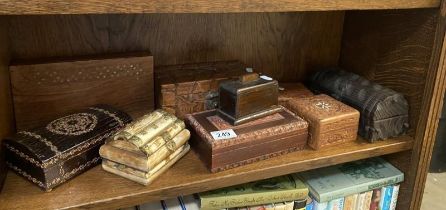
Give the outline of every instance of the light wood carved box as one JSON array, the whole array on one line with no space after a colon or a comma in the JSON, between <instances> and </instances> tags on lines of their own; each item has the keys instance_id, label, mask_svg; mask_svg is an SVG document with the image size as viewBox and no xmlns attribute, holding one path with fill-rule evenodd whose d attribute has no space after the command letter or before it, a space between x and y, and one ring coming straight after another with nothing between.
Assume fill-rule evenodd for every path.
<instances>
[{"instance_id":1,"label":"light wood carved box","mask_svg":"<svg viewBox=\"0 0 446 210\"><path fill-rule=\"evenodd\" d=\"M127 1L107 0L102 1L90 0L79 1L45 0L11 1L0 0L0 138L11 136L16 130L12 101L10 73L9 67L11 60L22 60L144 51L152 52L155 66L228 60L238 60L255 70L282 82L305 82L307 77L319 69L338 66L403 94L409 103L410 129L406 135L370 144L362 139L316 150L307 149L213 174L208 171L194 152L190 152L150 186L144 187L108 173L97 167L92 169L48 193L44 193L22 178L4 169L4 160L0 158L0 180L4 180L0 196L0 209L33 209L88 208L116 209L146 202L223 187L375 156L382 156L404 172L406 177L401 186L398 210L419 209L421 201L446 83L444 57L446 50L444 46L446 5L442 0L381 0L369 1L335 0L328 1L286 0L267 1L253 0L216 0L212 1L190 0L134 0L131 4ZM78 100L88 100L88 95ZM122 87L113 87L117 91ZM33 107L37 112L40 107Z\"/></svg>"},{"instance_id":2,"label":"light wood carved box","mask_svg":"<svg viewBox=\"0 0 446 210\"><path fill-rule=\"evenodd\" d=\"M357 137L360 113L355 109L325 94L322 94L310 97L293 99L288 101L288 109L309 122L309 134L308 145L314 149L320 149L320 148L351 141L356 141Z\"/></svg>"}]
</instances>

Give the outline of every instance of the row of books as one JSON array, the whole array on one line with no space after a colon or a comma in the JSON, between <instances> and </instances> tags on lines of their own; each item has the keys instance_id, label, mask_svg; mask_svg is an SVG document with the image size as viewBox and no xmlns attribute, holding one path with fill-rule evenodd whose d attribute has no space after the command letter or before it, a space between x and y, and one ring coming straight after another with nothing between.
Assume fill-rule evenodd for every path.
<instances>
[{"instance_id":1,"label":"row of books","mask_svg":"<svg viewBox=\"0 0 446 210\"><path fill-rule=\"evenodd\" d=\"M298 173L291 174L243 184L200 193L194 196L182 196L173 199L141 205L139 209L161 209L166 210L179 209L183 210L196 209L211 210L215 209L284 210L304 209L313 210L390 210L396 208L399 187L399 183L404 180L404 174L382 158L372 158L363 160Z\"/></svg>"},{"instance_id":2,"label":"row of books","mask_svg":"<svg viewBox=\"0 0 446 210\"><path fill-rule=\"evenodd\" d=\"M198 194L194 194L196 195L180 196L178 197L160 201L147 203L137 206L131 207L124 209L119 210L199 210L204 208L200 208L200 199ZM305 210L307 206L307 200L283 202L277 203L264 205L260 205L247 207L238 207L223 209L221 210Z\"/></svg>"},{"instance_id":3,"label":"row of books","mask_svg":"<svg viewBox=\"0 0 446 210\"><path fill-rule=\"evenodd\" d=\"M376 189L365 192L355 194L345 197L332 200L328 202L319 203L317 200L313 200L307 207L306 209L315 210L379 210L392 210L396 209L398 194L400 185L391 185Z\"/></svg>"}]
</instances>

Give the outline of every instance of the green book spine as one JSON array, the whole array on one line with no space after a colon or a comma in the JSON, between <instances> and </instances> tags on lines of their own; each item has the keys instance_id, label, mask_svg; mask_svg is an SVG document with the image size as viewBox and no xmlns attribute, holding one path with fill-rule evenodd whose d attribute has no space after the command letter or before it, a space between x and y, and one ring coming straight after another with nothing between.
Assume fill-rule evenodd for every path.
<instances>
[{"instance_id":1,"label":"green book spine","mask_svg":"<svg viewBox=\"0 0 446 210\"><path fill-rule=\"evenodd\" d=\"M250 183L244 184L202 193L200 194L201 206L202 210L220 209L244 206L251 206L272 203L276 203L304 199L308 196L308 189L296 175L292 174L293 175L288 175Z\"/></svg>"}]
</instances>

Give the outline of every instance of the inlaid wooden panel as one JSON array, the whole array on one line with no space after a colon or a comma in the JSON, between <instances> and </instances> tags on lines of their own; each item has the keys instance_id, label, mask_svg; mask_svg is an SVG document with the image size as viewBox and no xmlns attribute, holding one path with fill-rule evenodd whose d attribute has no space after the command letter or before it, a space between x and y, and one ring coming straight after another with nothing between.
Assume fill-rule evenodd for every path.
<instances>
[{"instance_id":1,"label":"inlaid wooden panel","mask_svg":"<svg viewBox=\"0 0 446 210\"><path fill-rule=\"evenodd\" d=\"M307 70L312 70L320 67L336 65L338 60L343 23L343 12L303 12L301 13L255 13L233 14L149 14L127 15L78 15L56 16L21 16L11 17L11 24L10 37L14 37L12 41L12 58L17 59L86 55L109 53L117 53L137 51L150 51L154 57L155 65L162 65L223 60L239 60L258 70L281 80L288 81L301 80L308 74Z\"/></svg>"},{"instance_id":2,"label":"inlaid wooden panel","mask_svg":"<svg viewBox=\"0 0 446 210\"><path fill-rule=\"evenodd\" d=\"M12 99L11 99L9 75L8 69L9 59L9 42L7 34L7 23L5 17L0 17L0 145L3 138L12 134L14 128L13 127ZM1 151L3 147L0 147L0 190L6 173L4 161L3 151Z\"/></svg>"},{"instance_id":3,"label":"inlaid wooden panel","mask_svg":"<svg viewBox=\"0 0 446 210\"><path fill-rule=\"evenodd\" d=\"M59 117L80 109L98 104L107 104L124 111L129 114L135 119L154 110L153 57L146 53L135 53L101 57L91 57L71 60L15 64L10 65L11 85L14 108L14 113L17 130L26 130L41 126Z\"/></svg>"},{"instance_id":4,"label":"inlaid wooden panel","mask_svg":"<svg viewBox=\"0 0 446 210\"><path fill-rule=\"evenodd\" d=\"M372 1L356 0L332 0L328 1L324 0L277 0L273 1L253 0L215 0L211 1L195 0L136 0L130 1L108 0L84 0L80 1L66 0L36 0L20 1L0 0L0 14L49 14L104 13L211 13L234 12L274 12L297 11L326 10L376 9L418 8L429 7L438 7L440 0L376 0Z\"/></svg>"}]
</instances>

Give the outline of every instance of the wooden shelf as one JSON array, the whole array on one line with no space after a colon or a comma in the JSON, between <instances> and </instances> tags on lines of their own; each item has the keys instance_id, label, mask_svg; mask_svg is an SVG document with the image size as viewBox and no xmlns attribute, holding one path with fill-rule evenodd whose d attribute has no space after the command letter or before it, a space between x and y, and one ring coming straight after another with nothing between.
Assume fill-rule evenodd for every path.
<instances>
[{"instance_id":1,"label":"wooden shelf","mask_svg":"<svg viewBox=\"0 0 446 210\"><path fill-rule=\"evenodd\" d=\"M70 1L62 0L38 0L20 1L0 0L0 14L9 15L36 14L100 14L123 13L218 13L241 12L277 12L300 11L313 11L371 9L395 9L426 8L439 7L440 0L380 0L370 1L348 0L314 0L310 1L306 0L278 0L272 1L250 0L216 0L212 1L194 0L142 0L128 1L108 0L102 1L96 0Z\"/></svg>"},{"instance_id":2,"label":"wooden shelf","mask_svg":"<svg viewBox=\"0 0 446 210\"><path fill-rule=\"evenodd\" d=\"M178 162L150 186L143 186L115 175L103 171L100 166L94 168L48 193L42 191L23 178L18 176L11 172L8 173L3 190L0 195L0 209L43 209L76 208L94 208L109 209L129 206L155 200L209 190L256 180L327 166L350 161L399 152L412 149L413 141L411 137L405 136L371 144L361 139L356 142L344 144L316 151L308 149L303 151L296 152L219 173L211 174L200 161L195 153L191 152Z\"/></svg>"}]
</instances>

